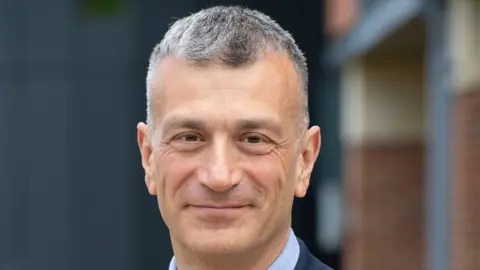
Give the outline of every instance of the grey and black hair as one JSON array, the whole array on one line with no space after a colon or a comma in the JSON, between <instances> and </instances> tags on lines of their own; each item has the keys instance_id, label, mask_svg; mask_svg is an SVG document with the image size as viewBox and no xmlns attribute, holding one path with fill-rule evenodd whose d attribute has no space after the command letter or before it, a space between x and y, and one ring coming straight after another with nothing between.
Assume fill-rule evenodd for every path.
<instances>
[{"instance_id":1,"label":"grey and black hair","mask_svg":"<svg viewBox=\"0 0 480 270\"><path fill-rule=\"evenodd\" d=\"M172 24L161 42L155 46L150 57L146 82L147 86L147 123L151 132L153 132L151 92L151 81L155 73L156 66L167 56L174 56L180 59L184 59L195 65L217 64L232 67L237 67L255 62L266 52L272 51L281 52L287 52L297 72L301 89L301 108L299 129L302 134L309 126L308 103L308 71L305 57L290 33L285 30L270 17L260 12L253 10L236 6L217 6L202 10L187 17L178 20Z\"/></svg>"}]
</instances>

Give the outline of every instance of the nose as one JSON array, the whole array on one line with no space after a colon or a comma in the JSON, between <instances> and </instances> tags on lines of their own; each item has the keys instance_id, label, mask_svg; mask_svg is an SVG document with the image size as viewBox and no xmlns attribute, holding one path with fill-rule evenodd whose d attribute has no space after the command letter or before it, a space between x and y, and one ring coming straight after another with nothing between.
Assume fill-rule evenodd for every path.
<instances>
[{"instance_id":1,"label":"nose","mask_svg":"<svg viewBox=\"0 0 480 270\"><path fill-rule=\"evenodd\" d=\"M205 166L203 172L199 175L200 181L203 185L216 192L224 192L229 190L240 182L242 177L240 172L234 168L234 149L230 146L226 140L218 140L211 145L210 157Z\"/></svg>"}]
</instances>

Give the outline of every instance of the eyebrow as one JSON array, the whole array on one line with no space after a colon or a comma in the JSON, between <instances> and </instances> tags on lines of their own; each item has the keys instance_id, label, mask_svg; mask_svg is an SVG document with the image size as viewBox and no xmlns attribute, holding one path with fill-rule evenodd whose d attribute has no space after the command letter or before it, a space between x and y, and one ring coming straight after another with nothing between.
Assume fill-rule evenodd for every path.
<instances>
[{"instance_id":1,"label":"eyebrow","mask_svg":"<svg viewBox=\"0 0 480 270\"><path fill-rule=\"evenodd\" d=\"M269 119L266 119L261 118L257 119L241 119L236 122L236 129L239 130L254 130L265 129L273 132L276 134L280 134L282 130L282 128L281 124L273 120Z\"/></svg>"},{"instance_id":2,"label":"eyebrow","mask_svg":"<svg viewBox=\"0 0 480 270\"><path fill-rule=\"evenodd\" d=\"M183 128L197 130L202 130L206 128L206 123L203 121L198 119L190 118L177 117L173 117L166 120L163 126L163 133L167 132L173 129L178 129Z\"/></svg>"},{"instance_id":3,"label":"eyebrow","mask_svg":"<svg viewBox=\"0 0 480 270\"><path fill-rule=\"evenodd\" d=\"M235 130L258 130L263 129L268 130L277 134L281 134L282 130L282 126L280 122L271 119L263 118L257 118L255 119L240 119L236 120L234 124ZM196 130L205 130L208 125L206 121L200 119L188 117L173 117L168 119L164 122L163 129L164 133L168 132L173 129L183 129L181 128Z\"/></svg>"}]
</instances>

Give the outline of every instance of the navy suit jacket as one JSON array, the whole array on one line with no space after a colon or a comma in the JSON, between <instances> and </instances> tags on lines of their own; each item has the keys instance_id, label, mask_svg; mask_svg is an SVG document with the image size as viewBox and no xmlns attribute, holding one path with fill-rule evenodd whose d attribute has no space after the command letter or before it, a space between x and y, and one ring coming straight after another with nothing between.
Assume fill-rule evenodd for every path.
<instances>
[{"instance_id":1,"label":"navy suit jacket","mask_svg":"<svg viewBox=\"0 0 480 270\"><path fill-rule=\"evenodd\" d=\"M304 244L302 240L298 239L298 241L300 248L300 252L299 256L298 261L294 270L332 270L331 268L326 265L322 263L310 253L307 246Z\"/></svg>"}]
</instances>

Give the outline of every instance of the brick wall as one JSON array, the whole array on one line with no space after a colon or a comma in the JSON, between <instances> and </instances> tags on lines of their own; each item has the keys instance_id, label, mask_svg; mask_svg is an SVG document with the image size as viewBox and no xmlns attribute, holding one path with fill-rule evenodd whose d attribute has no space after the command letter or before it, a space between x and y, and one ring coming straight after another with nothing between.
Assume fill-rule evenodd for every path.
<instances>
[{"instance_id":1,"label":"brick wall","mask_svg":"<svg viewBox=\"0 0 480 270\"><path fill-rule=\"evenodd\" d=\"M423 269L424 261L423 217L424 179L424 147L423 142L371 144L360 146L351 146L346 149L345 179L347 207L353 216L346 233L344 256L344 269L351 270L384 270Z\"/></svg>"},{"instance_id":2,"label":"brick wall","mask_svg":"<svg viewBox=\"0 0 480 270\"><path fill-rule=\"evenodd\" d=\"M342 256L343 270L423 270L425 266L424 214L425 208L425 137L424 66L421 55L422 47L412 47L406 54L396 51L388 51L389 48L373 51L350 63L345 67L342 85L342 125L344 157L343 168L343 186L347 219ZM385 53L396 56L385 58Z\"/></svg>"},{"instance_id":3,"label":"brick wall","mask_svg":"<svg viewBox=\"0 0 480 270\"><path fill-rule=\"evenodd\" d=\"M452 270L475 270L480 269L480 199L479 195L480 187L480 56L480 1L465 1L449 0L450 17L450 39L452 60L453 96L452 108L453 112L452 125L452 166L452 243L451 247L452 253Z\"/></svg>"},{"instance_id":4,"label":"brick wall","mask_svg":"<svg viewBox=\"0 0 480 270\"><path fill-rule=\"evenodd\" d=\"M480 197L479 193L480 189L480 85L475 89L464 91L455 95L453 103L453 183L453 207L452 216L453 222L452 227L453 231L452 246L452 269L457 270L476 270L480 269Z\"/></svg>"}]
</instances>

